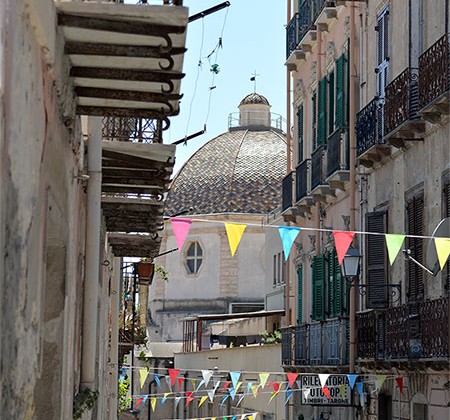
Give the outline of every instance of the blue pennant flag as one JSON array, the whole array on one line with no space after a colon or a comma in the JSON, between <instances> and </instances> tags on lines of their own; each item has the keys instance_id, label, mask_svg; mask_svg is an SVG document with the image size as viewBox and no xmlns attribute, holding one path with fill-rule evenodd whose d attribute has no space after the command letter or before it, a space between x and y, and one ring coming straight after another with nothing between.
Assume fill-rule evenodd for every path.
<instances>
[{"instance_id":1,"label":"blue pennant flag","mask_svg":"<svg viewBox=\"0 0 450 420\"><path fill-rule=\"evenodd\" d=\"M357 378L358 378L359 375L355 374L348 374L347 376L351 389L353 389Z\"/></svg>"},{"instance_id":2,"label":"blue pennant flag","mask_svg":"<svg viewBox=\"0 0 450 420\"><path fill-rule=\"evenodd\" d=\"M233 385L233 387L236 388L238 382L241 374L241 372L237 371L232 371L231 370L230 375Z\"/></svg>"},{"instance_id":3,"label":"blue pennant flag","mask_svg":"<svg viewBox=\"0 0 450 420\"><path fill-rule=\"evenodd\" d=\"M291 248L295 240L301 229L296 227L279 227L278 229L281 239L283 247L285 258L286 261L288 259Z\"/></svg>"},{"instance_id":4,"label":"blue pennant flag","mask_svg":"<svg viewBox=\"0 0 450 420\"><path fill-rule=\"evenodd\" d=\"M154 374L154 379L156 383L158 388L161 388L161 384L160 379L158 375Z\"/></svg>"},{"instance_id":5,"label":"blue pennant flag","mask_svg":"<svg viewBox=\"0 0 450 420\"><path fill-rule=\"evenodd\" d=\"M363 383L361 382L357 382L356 385L360 396L362 397L363 395Z\"/></svg>"}]
</instances>

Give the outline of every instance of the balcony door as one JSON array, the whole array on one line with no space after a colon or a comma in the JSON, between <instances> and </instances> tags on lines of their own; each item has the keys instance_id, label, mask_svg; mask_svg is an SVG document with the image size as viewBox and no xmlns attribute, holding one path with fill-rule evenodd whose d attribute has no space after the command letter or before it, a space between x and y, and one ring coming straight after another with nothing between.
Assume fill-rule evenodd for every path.
<instances>
[{"instance_id":1,"label":"balcony door","mask_svg":"<svg viewBox=\"0 0 450 420\"><path fill-rule=\"evenodd\" d=\"M389 62L390 58L389 56L390 52L389 45L389 31L390 27L389 22L389 5L377 16L377 23L376 27L377 35L377 52L376 81L377 85L376 89L380 107L380 114L378 120L378 131L382 137L384 133L384 114L382 104L384 104L385 94L385 89L389 82Z\"/></svg>"}]
</instances>

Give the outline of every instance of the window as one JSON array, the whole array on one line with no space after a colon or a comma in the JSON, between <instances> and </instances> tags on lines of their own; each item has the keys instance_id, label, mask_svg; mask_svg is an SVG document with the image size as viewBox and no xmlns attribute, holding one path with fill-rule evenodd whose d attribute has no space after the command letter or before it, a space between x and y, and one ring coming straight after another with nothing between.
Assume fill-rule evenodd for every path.
<instances>
[{"instance_id":1,"label":"window","mask_svg":"<svg viewBox=\"0 0 450 420\"><path fill-rule=\"evenodd\" d=\"M312 100L312 110L311 108L312 116L312 147L313 152L316 149L317 145L317 95L318 94L314 93L311 100Z\"/></svg>"},{"instance_id":2,"label":"window","mask_svg":"<svg viewBox=\"0 0 450 420\"><path fill-rule=\"evenodd\" d=\"M319 81L318 100L318 112L317 135L317 141L318 145L326 144L327 134L327 80L326 76Z\"/></svg>"},{"instance_id":3,"label":"window","mask_svg":"<svg viewBox=\"0 0 450 420\"><path fill-rule=\"evenodd\" d=\"M347 284L341 273L341 269L339 265L336 251L333 249L328 254L328 273L327 296L327 313L329 317L334 317L343 316L346 309L347 296L348 292L346 285Z\"/></svg>"},{"instance_id":4,"label":"window","mask_svg":"<svg viewBox=\"0 0 450 420\"><path fill-rule=\"evenodd\" d=\"M377 76L377 96L384 99L385 93L385 88L389 82L389 25L389 9L387 6L377 17L377 24L376 28L377 32L377 66L376 70Z\"/></svg>"},{"instance_id":5,"label":"window","mask_svg":"<svg viewBox=\"0 0 450 420\"><path fill-rule=\"evenodd\" d=\"M297 306L297 323L299 326L302 322L302 316L303 304L302 300L303 290L303 267L300 265L297 269L297 280L298 284L297 291L297 299L298 297Z\"/></svg>"},{"instance_id":6,"label":"window","mask_svg":"<svg viewBox=\"0 0 450 420\"><path fill-rule=\"evenodd\" d=\"M301 163L303 160L303 152L304 130L304 108L302 103L298 108L297 113L297 117L298 139L298 163Z\"/></svg>"},{"instance_id":7,"label":"window","mask_svg":"<svg viewBox=\"0 0 450 420\"><path fill-rule=\"evenodd\" d=\"M186 265L188 274L197 274L202 264L203 260L203 252L199 242L195 241L190 244L187 250L186 259Z\"/></svg>"},{"instance_id":8,"label":"window","mask_svg":"<svg viewBox=\"0 0 450 420\"><path fill-rule=\"evenodd\" d=\"M367 253L366 254L367 292L366 296L367 300L367 308L382 308L387 307L389 303L387 295L387 288L385 287L388 269L386 251L385 240L383 235L365 235ZM373 212L366 215L366 232L387 233L387 212Z\"/></svg>"},{"instance_id":9,"label":"window","mask_svg":"<svg viewBox=\"0 0 450 420\"><path fill-rule=\"evenodd\" d=\"M275 286L280 285L285 283L286 273L286 262L284 256L284 252L276 253L273 257L273 286Z\"/></svg>"},{"instance_id":10,"label":"window","mask_svg":"<svg viewBox=\"0 0 450 420\"><path fill-rule=\"evenodd\" d=\"M312 267L312 320L321 320L325 319L325 255L320 255L313 258Z\"/></svg>"},{"instance_id":11,"label":"window","mask_svg":"<svg viewBox=\"0 0 450 420\"><path fill-rule=\"evenodd\" d=\"M328 92L327 96L328 98L328 106L327 113L328 117L327 128L327 135L329 136L334 131L335 127L335 113L334 109L335 105L335 73L333 70L328 76Z\"/></svg>"},{"instance_id":12,"label":"window","mask_svg":"<svg viewBox=\"0 0 450 420\"><path fill-rule=\"evenodd\" d=\"M348 99L347 101L348 89L347 85L348 77L348 61L343 53L336 61L336 73L335 77L336 91L335 116L335 123L336 127L343 128L347 127L347 119L348 111L347 113Z\"/></svg>"}]
</instances>

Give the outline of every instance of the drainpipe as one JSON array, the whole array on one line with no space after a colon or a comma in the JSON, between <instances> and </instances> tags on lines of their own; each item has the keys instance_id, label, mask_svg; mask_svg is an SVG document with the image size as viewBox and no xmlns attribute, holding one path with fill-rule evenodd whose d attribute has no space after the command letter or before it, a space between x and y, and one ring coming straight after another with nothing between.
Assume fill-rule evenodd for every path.
<instances>
[{"instance_id":1,"label":"drainpipe","mask_svg":"<svg viewBox=\"0 0 450 420\"><path fill-rule=\"evenodd\" d=\"M355 129L356 99L356 85L358 82L356 58L355 4L350 4L350 43L349 47L350 73L349 100L350 98L349 111L349 128L350 160L349 164L350 175L349 173L350 181L349 201L350 211L350 231L355 231L356 201L356 133ZM354 373L355 366L356 346L356 297L357 287L352 287L350 291L350 301L349 305L350 319L350 335L349 339L350 343L349 354L349 369L350 373Z\"/></svg>"},{"instance_id":2,"label":"drainpipe","mask_svg":"<svg viewBox=\"0 0 450 420\"><path fill-rule=\"evenodd\" d=\"M121 258L113 258L113 273L110 298L111 300L111 333L110 356L110 389L109 416L110 420L117 420L118 384L118 342L120 297Z\"/></svg>"},{"instance_id":3,"label":"drainpipe","mask_svg":"<svg viewBox=\"0 0 450 420\"><path fill-rule=\"evenodd\" d=\"M88 117L88 172L89 178L87 186L87 209L85 257L85 272L83 306L81 382L82 387L94 390L96 379L96 356L98 313L98 301L100 274L100 237L101 215L101 178L102 134L102 122L101 117Z\"/></svg>"},{"instance_id":4,"label":"drainpipe","mask_svg":"<svg viewBox=\"0 0 450 420\"><path fill-rule=\"evenodd\" d=\"M320 254L321 246L321 241L322 233L320 229L322 228L321 223L322 215L321 202L317 200L315 208L315 212L316 244L316 255ZM323 76L322 71L322 55L323 57L322 48L322 32L317 30L317 88L317 92L319 92L318 85ZM318 107L319 100L319 96L317 93L316 116L316 121L318 121L319 105ZM318 139L318 133L317 136Z\"/></svg>"}]
</instances>

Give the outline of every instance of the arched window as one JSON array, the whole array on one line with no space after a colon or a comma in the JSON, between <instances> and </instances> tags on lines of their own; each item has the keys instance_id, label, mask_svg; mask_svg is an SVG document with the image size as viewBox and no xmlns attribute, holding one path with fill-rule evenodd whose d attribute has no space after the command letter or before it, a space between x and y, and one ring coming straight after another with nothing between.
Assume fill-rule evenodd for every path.
<instances>
[{"instance_id":1,"label":"arched window","mask_svg":"<svg viewBox=\"0 0 450 420\"><path fill-rule=\"evenodd\" d=\"M186 259L186 265L188 274L197 274L200 268L203 261L203 252L199 242L195 241L190 244L187 250Z\"/></svg>"}]
</instances>

